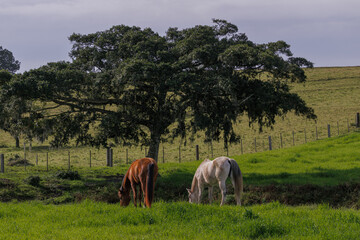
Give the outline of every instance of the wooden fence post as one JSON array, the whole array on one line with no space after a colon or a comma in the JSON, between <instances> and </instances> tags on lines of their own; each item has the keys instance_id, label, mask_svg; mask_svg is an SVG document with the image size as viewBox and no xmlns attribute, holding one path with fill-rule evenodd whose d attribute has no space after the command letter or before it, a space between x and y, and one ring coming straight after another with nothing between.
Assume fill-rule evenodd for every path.
<instances>
[{"instance_id":1,"label":"wooden fence post","mask_svg":"<svg viewBox=\"0 0 360 240\"><path fill-rule=\"evenodd\" d=\"M107 148L106 153L106 166L109 166L109 148Z\"/></svg>"},{"instance_id":2,"label":"wooden fence post","mask_svg":"<svg viewBox=\"0 0 360 240\"><path fill-rule=\"evenodd\" d=\"M36 153L36 166L38 166L38 153Z\"/></svg>"},{"instance_id":3,"label":"wooden fence post","mask_svg":"<svg viewBox=\"0 0 360 240\"><path fill-rule=\"evenodd\" d=\"M350 132L349 121L349 119L347 119L347 124L348 132Z\"/></svg>"},{"instance_id":4,"label":"wooden fence post","mask_svg":"<svg viewBox=\"0 0 360 240\"><path fill-rule=\"evenodd\" d=\"M163 148L163 163L165 163L165 156L164 145Z\"/></svg>"},{"instance_id":5,"label":"wooden fence post","mask_svg":"<svg viewBox=\"0 0 360 240\"><path fill-rule=\"evenodd\" d=\"M293 146L295 146L295 142L294 135L295 135L294 131L292 131L293 141Z\"/></svg>"},{"instance_id":6,"label":"wooden fence post","mask_svg":"<svg viewBox=\"0 0 360 240\"><path fill-rule=\"evenodd\" d=\"M26 144L24 141L24 166L26 172Z\"/></svg>"},{"instance_id":7,"label":"wooden fence post","mask_svg":"<svg viewBox=\"0 0 360 240\"><path fill-rule=\"evenodd\" d=\"M356 116L356 127L359 128L360 126L360 113L357 113Z\"/></svg>"},{"instance_id":8,"label":"wooden fence post","mask_svg":"<svg viewBox=\"0 0 360 240\"><path fill-rule=\"evenodd\" d=\"M112 148L108 147L107 150L106 157L107 155L107 162L106 166L109 166L110 168L111 150L110 149Z\"/></svg>"},{"instance_id":9,"label":"wooden fence post","mask_svg":"<svg viewBox=\"0 0 360 240\"><path fill-rule=\"evenodd\" d=\"M48 163L48 153L47 151L46 158L46 166L47 172L49 170Z\"/></svg>"},{"instance_id":10,"label":"wooden fence post","mask_svg":"<svg viewBox=\"0 0 360 240\"><path fill-rule=\"evenodd\" d=\"M113 150L114 149L110 148L110 167L113 167Z\"/></svg>"},{"instance_id":11,"label":"wooden fence post","mask_svg":"<svg viewBox=\"0 0 360 240\"><path fill-rule=\"evenodd\" d=\"M1 173L4 173L4 154L2 154L0 155L1 163Z\"/></svg>"},{"instance_id":12,"label":"wooden fence post","mask_svg":"<svg viewBox=\"0 0 360 240\"><path fill-rule=\"evenodd\" d=\"M128 148L126 148L126 164L128 164Z\"/></svg>"},{"instance_id":13,"label":"wooden fence post","mask_svg":"<svg viewBox=\"0 0 360 240\"><path fill-rule=\"evenodd\" d=\"M92 156L91 149L89 152L89 166L91 169L91 162L92 158L91 160Z\"/></svg>"},{"instance_id":14,"label":"wooden fence post","mask_svg":"<svg viewBox=\"0 0 360 240\"><path fill-rule=\"evenodd\" d=\"M181 163L181 146L179 146L179 163Z\"/></svg>"},{"instance_id":15,"label":"wooden fence post","mask_svg":"<svg viewBox=\"0 0 360 240\"><path fill-rule=\"evenodd\" d=\"M316 128L316 140L318 140L318 136L317 125Z\"/></svg>"},{"instance_id":16,"label":"wooden fence post","mask_svg":"<svg viewBox=\"0 0 360 240\"><path fill-rule=\"evenodd\" d=\"M70 165L70 151L68 151L68 170L69 172L71 168Z\"/></svg>"},{"instance_id":17,"label":"wooden fence post","mask_svg":"<svg viewBox=\"0 0 360 240\"><path fill-rule=\"evenodd\" d=\"M196 160L199 160L199 145L196 145Z\"/></svg>"},{"instance_id":18,"label":"wooden fence post","mask_svg":"<svg viewBox=\"0 0 360 240\"><path fill-rule=\"evenodd\" d=\"M269 144L269 150L272 150L272 145L271 136L268 136Z\"/></svg>"},{"instance_id":19,"label":"wooden fence post","mask_svg":"<svg viewBox=\"0 0 360 240\"><path fill-rule=\"evenodd\" d=\"M280 147L283 148L282 134L281 132L280 135Z\"/></svg>"},{"instance_id":20,"label":"wooden fence post","mask_svg":"<svg viewBox=\"0 0 360 240\"><path fill-rule=\"evenodd\" d=\"M255 152L257 152L257 151L256 144L257 146L256 141L256 136L254 139L254 144Z\"/></svg>"},{"instance_id":21,"label":"wooden fence post","mask_svg":"<svg viewBox=\"0 0 360 240\"><path fill-rule=\"evenodd\" d=\"M330 124L327 125L328 133L328 138L330 138L331 137Z\"/></svg>"},{"instance_id":22,"label":"wooden fence post","mask_svg":"<svg viewBox=\"0 0 360 240\"><path fill-rule=\"evenodd\" d=\"M240 141L241 147L241 154L243 154L243 142L241 137Z\"/></svg>"},{"instance_id":23,"label":"wooden fence post","mask_svg":"<svg viewBox=\"0 0 360 240\"><path fill-rule=\"evenodd\" d=\"M306 128L304 128L304 133L305 139L305 143L307 143L307 137L306 132Z\"/></svg>"}]
</instances>

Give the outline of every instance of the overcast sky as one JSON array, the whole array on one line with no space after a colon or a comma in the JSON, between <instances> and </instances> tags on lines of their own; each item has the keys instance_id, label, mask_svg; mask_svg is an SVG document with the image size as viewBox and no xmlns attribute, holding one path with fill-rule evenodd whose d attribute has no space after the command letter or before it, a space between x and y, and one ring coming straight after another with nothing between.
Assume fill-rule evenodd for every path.
<instances>
[{"instance_id":1,"label":"overcast sky","mask_svg":"<svg viewBox=\"0 0 360 240\"><path fill-rule=\"evenodd\" d=\"M246 33L250 40L257 43L265 43L279 40L283 40L290 44L294 55L298 57L303 57L315 63L315 66L360 66L360 0L354 0L188 0L0 0L0 46L13 52L15 58L21 62L21 72L44 65L49 62L64 60L70 60L68 56L71 46L68 37L73 33L87 34L108 29L113 26L123 24L132 26L149 27L163 36L169 27L187 28L197 25L212 25L212 18L224 19L238 26L240 32Z\"/></svg>"}]
</instances>

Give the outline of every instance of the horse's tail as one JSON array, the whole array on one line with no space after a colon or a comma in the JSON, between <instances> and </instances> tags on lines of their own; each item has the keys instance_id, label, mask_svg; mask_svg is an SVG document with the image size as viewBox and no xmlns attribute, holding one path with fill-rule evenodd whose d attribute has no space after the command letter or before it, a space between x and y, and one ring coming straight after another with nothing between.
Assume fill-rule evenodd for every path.
<instances>
[{"instance_id":1,"label":"horse's tail","mask_svg":"<svg viewBox=\"0 0 360 240\"><path fill-rule=\"evenodd\" d=\"M155 176L153 176L157 173L154 173L155 164L154 163L150 163L148 166L148 172L147 176L146 185L145 202L146 206L150 208L153 199L154 193L154 188Z\"/></svg>"},{"instance_id":2,"label":"horse's tail","mask_svg":"<svg viewBox=\"0 0 360 240\"><path fill-rule=\"evenodd\" d=\"M241 197L243 190L243 178L242 173L236 161L232 159L229 159L230 167L230 171L229 175L231 176L231 180L234 187L235 196L237 204L237 205L241 205Z\"/></svg>"}]
</instances>

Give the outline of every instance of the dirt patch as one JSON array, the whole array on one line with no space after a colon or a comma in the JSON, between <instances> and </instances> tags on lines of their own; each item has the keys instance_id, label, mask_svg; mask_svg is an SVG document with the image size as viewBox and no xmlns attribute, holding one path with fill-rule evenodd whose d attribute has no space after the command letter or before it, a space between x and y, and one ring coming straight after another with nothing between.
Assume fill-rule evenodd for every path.
<instances>
[{"instance_id":1,"label":"dirt patch","mask_svg":"<svg viewBox=\"0 0 360 240\"><path fill-rule=\"evenodd\" d=\"M7 165L10 166L30 166L31 164L31 166L34 164L29 163L29 161L20 157L19 155L15 155L14 157L9 159Z\"/></svg>"}]
</instances>

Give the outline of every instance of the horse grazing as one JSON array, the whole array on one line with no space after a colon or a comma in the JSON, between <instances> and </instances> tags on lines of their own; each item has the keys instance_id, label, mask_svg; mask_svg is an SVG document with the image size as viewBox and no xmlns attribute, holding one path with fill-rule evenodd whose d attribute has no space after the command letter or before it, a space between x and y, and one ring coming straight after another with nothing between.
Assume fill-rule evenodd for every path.
<instances>
[{"instance_id":1,"label":"horse grazing","mask_svg":"<svg viewBox=\"0 0 360 240\"><path fill-rule=\"evenodd\" d=\"M151 158L143 158L134 161L130 166L124 177L120 189L119 187L118 195L120 199L120 206L128 206L131 200L130 193L131 188L133 192L133 198L135 207L137 207L137 195L141 206L142 192L144 196L144 205L150 208L154 196L154 192L155 184L157 178L158 172L158 168L157 164L155 160ZM138 184L140 187L139 193L137 194L137 188Z\"/></svg>"},{"instance_id":2,"label":"horse grazing","mask_svg":"<svg viewBox=\"0 0 360 240\"><path fill-rule=\"evenodd\" d=\"M213 186L218 184L221 190L222 198L220 206L221 206L225 203L226 195L226 179L231 176L232 185L234 186L235 197L237 205L241 205L241 195L243 191L243 179L242 174L238 165L236 161L227 157L218 157L212 161L205 159L200 165L197 169L193 178L191 189L187 189L189 196L189 203L201 203L201 195L205 184L208 186L209 200L210 204L212 202Z\"/></svg>"}]
</instances>

